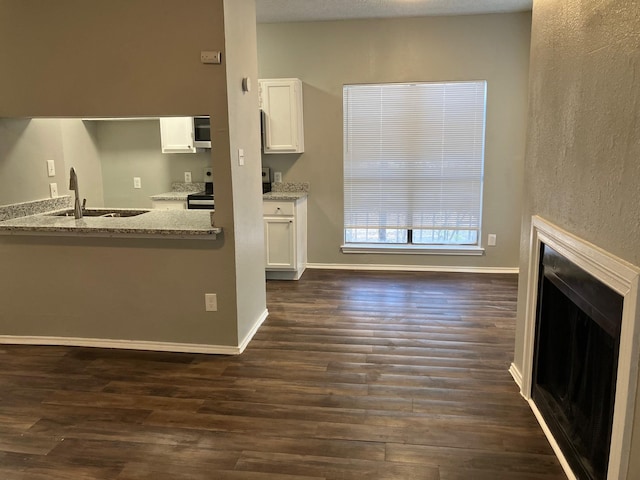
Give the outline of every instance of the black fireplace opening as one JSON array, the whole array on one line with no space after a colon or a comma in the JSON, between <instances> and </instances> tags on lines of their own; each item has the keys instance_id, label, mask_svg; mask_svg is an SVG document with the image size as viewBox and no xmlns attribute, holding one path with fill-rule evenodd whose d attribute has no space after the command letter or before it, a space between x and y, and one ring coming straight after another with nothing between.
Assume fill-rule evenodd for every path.
<instances>
[{"instance_id":1,"label":"black fireplace opening","mask_svg":"<svg viewBox=\"0 0 640 480\"><path fill-rule=\"evenodd\" d=\"M532 398L577 478L591 480L606 479L613 419L616 379L622 314L623 297L547 245L542 244L540 259L532 393Z\"/></svg>"}]
</instances>

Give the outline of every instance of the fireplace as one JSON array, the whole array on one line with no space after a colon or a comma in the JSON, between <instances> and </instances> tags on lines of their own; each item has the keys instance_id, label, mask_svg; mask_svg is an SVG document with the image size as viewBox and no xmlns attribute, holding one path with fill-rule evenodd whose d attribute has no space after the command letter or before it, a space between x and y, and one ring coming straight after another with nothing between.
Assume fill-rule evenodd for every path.
<instances>
[{"instance_id":1,"label":"fireplace","mask_svg":"<svg viewBox=\"0 0 640 480\"><path fill-rule=\"evenodd\" d=\"M511 366L510 371L540 424L569 479L630 480L630 458L640 456L640 444L632 444L632 437L640 434L633 426L640 423L636 418L635 407L638 395L638 377L640 361L640 268L630 264L537 216L532 216L523 331L517 335L516 360Z\"/></svg>"},{"instance_id":2,"label":"fireplace","mask_svg":"<svg viewBox=\"0 0 640 480\"><path fill-rule=\"evenodd\" d=\"M622 313L623 297L544 243L541 246L533 374L532 397L574 473L579 479L598 480L606 479L612 428Z\"/></svg>"}]
</instances>

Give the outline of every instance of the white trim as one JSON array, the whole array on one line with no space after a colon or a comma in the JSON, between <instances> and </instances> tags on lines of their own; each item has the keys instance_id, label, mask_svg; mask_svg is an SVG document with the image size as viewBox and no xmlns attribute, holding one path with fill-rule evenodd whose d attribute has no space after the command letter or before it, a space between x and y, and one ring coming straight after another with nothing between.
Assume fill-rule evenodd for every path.
<instances>
[{"instance_id":1,"label":"white trim","mask_svg":"<svg viewBox=\"0 0 640 480\"><path fill-rule=\"evenodd\" d=\"M266 269L266 279L277 280L299 280L304 272L306 266L302 266L295 270L275 270L270 268Z\"/></svg>"},{"instance_id":2,"label":"white trim","mask_svg":"<svg viewBox=\"0 0 640 480\"><path fill-rule=\"evenodd\" d=\"M341 252L347 254L403 254L426 255L456 255L479 256L484 255L485 249L476 245L471 246L457 245L413 245L401 244L397 245L389 244L362 244L353 243L341 245Z\"/></svg>"},{"instance_id":3,"label":"white trim","mask_svg":"<svg viewBox=\"0 0 640 480\"><path fill-rule=\"evenodd\" d=\"M312 263L308 263L306 268L311 269L349 270L384 271L413 271L436 272L461 273L476 273L499 274L515 274L519 273L519 268L515 267L493 267L451 266L415 265L397 265L375 264Z\"/></svg>"},{"instance_id":4,"label":"white trim","mask_svg":"<svg viewBox=\"0 0 640 480\"><path fill-rule=\"evenodd\" d=\"M553 436L544 419L532 399L528 399L528 402L533 412L550 444L560 463L564 471L567 476L568 480L578 480L573 472L566 459L556 440Z\"/></svg>"},{"instance_id":5,"label":"white trim","mask_svg":"<svg viewBox=\"0 0 640 480\"><path fill-rule=\"evenodd\" d=\"M34 345L53 346L67 346L120 349L155 351L183 353L219 354L226 355L239 355L244 351L255 334L268 316L268 310L265 309L239 346L216 345L188 343L162 342L138 340L109 339L72 337L42 336L24 336L0 335L0 344Z\"/></svg>"},{"instance_id":6,"label":"white trim","mask_svg":"<svg viewBox=\"0 0 640 480\"><path fill-rule=\"evenodd\" d=\"M268 316L269 312L266 308L254 325L247 334L239 346L239 354L243 353L245 349L254 336L257 332L260 327L264 322Z\"/></svg>"},{"instance_id":7,"label":"white trim","mask_svg":"<svg viewBox=\"0 0 640 480\"><path fill-rule=\"evenodd\" d=\"M629 464L640 355L639 301L638 292L640 269L590 243L585 241L537 216L533 216L532 221L529 248L529 266L525 313L522 394L527 400L531 400L532 375L538 282L538 267L540 260L540 244L545 243L596 278L616 291L624 297L613 422L607 480L626 480Z\"/></svg>"},{"instance_id":8,"label":"white trim","mask_svg":"<svg viewBox=\"0 0 640 480\"><path fill-rule=\"evenodd\" d=\"M139 350L185 353L220 354L229 355L237 355L241 353L240 348L235 346L165 342L93 338L71 337L41 336L22 336L0 335L0 344L40 345L55 346L70 346L104 348Z\"/></svg>"},{"instance_id":9,"label":"white trim","mask_svg":"<svg viewBox=\"0 0 640 480\"><path fill-rule=\"evenodd\" d=\"M511 363L509 370L509 372L517 385L521 390L522 388L522 380L523 382L522 374L514 363Z\"/></svg>"}]
</instances>

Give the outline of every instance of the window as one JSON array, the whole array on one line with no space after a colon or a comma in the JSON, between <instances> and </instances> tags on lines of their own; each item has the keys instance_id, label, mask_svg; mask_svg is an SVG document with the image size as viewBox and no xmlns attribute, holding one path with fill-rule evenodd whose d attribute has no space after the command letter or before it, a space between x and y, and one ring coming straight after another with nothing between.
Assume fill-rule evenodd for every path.
<instances>
[{"instance_id":1,"label":"window","mask_svg":"<svg viewBox=\"0 0 640 480\"><path fill-rule=\"evenodd\" d=\"M462 82L361 85L346 85L343 90L344 124L344 209L345 249L351 244L400 245L426 248L436 246L479 246L483 179L486 81Z\"/></svg>"}]
</instances>

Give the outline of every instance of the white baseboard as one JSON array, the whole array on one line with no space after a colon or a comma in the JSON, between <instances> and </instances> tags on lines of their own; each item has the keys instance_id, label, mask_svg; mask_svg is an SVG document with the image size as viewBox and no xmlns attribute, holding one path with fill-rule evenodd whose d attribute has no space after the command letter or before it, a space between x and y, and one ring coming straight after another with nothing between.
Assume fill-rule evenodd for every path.
<instances>
[{"instance_id":1,"label":"white baseboard","mask_svg":"<svg viewBox=\"0 0 640 480\"><path fill-rule=\"evenodd\" d=\"M500 274L515 274L519 273L519 267L474 267L415 265L396 265L374 264L338 264L316 263L309 263L306 268L313 269L357 270L376 271L412 271L435 272L462 273L477 273Z\"/></svg>"},{"instance_id":2,"label":"white baseboard","mask_svg":"<svg viewBox=\"0 0 640 480\"><path fill-rule=\"evenodd\" d=\"M216 345L204 344L149 341L72 337L42 336L22 336L0 335L0 344L36 345L49 346L68 346L138 350L186 353L218 354L227 355L238 355L243 352L259 328L268 316L268 310L265 309L239 346Z\"/></svg>"},{"instance_id":3,"label":"white baseboard","mask_svg":"<svg viewBox=\"0 0 640 480\"><path fill-rule=\"evenodd\" d=\"M260 327L264 322L268 316L269 312L266 308L252 328L247 334L239 346L239 355L243 352L250 342Z\"/></svg>"},{"instance_id":4,"label":"white baseboard","mask_svg":"<svg viewBox=\"0 0 640 480\"><path fill-rule=\"evenodd\" d=\"M509 372L522 393L523 378L521 373L514 363L511 363L509 370Z\"/></svg>"},{"instance_id":5,"label":"white baseboard","mask_svg":"<svg viewBox=\"0 0 640 480\"><path fill-rule=\"evenodd\" d=\"M531 398L528 402L545 435L558 459L564 471L567 476L568 480L578 480L569 465L563 453L548 427L542 415Z\"/></svg>"},{"instance_id":6,"label":"white baseboard","mask_svg":"<svg viewBox=\"0 0 640 480\"><path fill-rule=\"evenodd\" d=\"M123 349L186 353L220 354L229 355L237 355L241 353L240 348L234 346L182 343L129 340L74 337L39 336L22 336L0 335L0 344L40 345L53 346L69 346L102 348Z\"/></svg>"}]
</instances>

